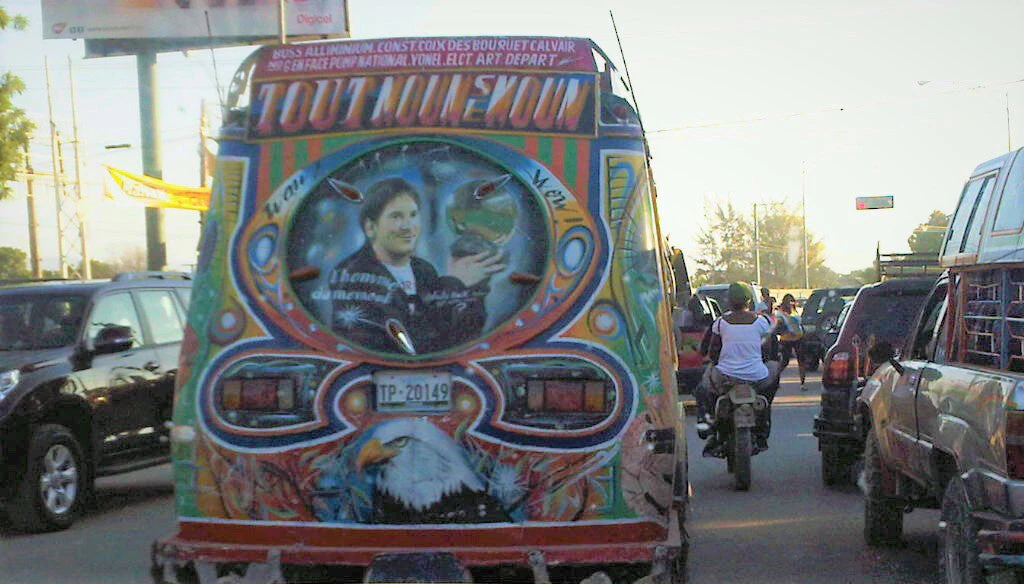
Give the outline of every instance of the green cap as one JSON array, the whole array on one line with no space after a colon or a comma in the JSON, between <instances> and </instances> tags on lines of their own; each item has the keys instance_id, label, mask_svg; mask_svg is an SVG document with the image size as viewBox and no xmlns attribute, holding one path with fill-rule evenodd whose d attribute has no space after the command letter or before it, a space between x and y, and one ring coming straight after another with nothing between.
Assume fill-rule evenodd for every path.
<instances>
[{"instance_id":1,"label":"green cap","mask_svg":"<svg viewBox=\"0 0 1024 584\"><path fill-rule=\"evenodd\" d=\"M731 303L748 303L752 300L749 286L739 282L734 282L729 285L727 296L727 300Z\"/></svg>"}]
</instances>

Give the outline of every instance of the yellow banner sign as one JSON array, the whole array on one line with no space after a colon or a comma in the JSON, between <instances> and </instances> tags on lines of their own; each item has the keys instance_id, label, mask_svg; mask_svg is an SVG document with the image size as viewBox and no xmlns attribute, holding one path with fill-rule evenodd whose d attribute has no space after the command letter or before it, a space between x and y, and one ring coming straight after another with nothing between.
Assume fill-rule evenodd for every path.
<instances>
[{"instance_id":1,"label":"yellow banner sign","mask_svg":"<svg viewBox=\"0 0 1024 584\"><path fill-rule=\"evenodd\" d=\"M208 209L211 190L205 187L191 187L171 184L161 180L147 176L134 174L108 165L107 170L117 189L127 196L136 200L149 207L157 207L204 211ZM110 198L114 198L114 194L108 185L106 195Z\"/></svg>"}]
</instances>

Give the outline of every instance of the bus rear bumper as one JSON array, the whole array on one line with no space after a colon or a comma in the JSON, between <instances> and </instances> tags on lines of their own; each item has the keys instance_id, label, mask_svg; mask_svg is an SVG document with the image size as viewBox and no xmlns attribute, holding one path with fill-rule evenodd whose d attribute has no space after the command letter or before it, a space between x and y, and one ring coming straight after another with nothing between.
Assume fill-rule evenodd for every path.
<instances>
[{"instance_id":1,"label":"bus rear bumper","mask_svg":"<svg viewBox=\"0 0 1024 584\"><path fill-rule=\"evenodd\" d=\"M374 571L383 572L379 567L383 561L408 562L412 564L447 565L450 557L468 576L470 569L507 566L531 572L533 583L550 583L549 568L568 566L594 566L595 574L605 565L651 565L641 575L640 581L657 584L673 582L672 573L685 569L686 543L681 536L677 522L673 520L666 540L657 542L560 543L556 545L456 546L447 545L444 537L424 537L431 547L388 547L383 543L371 546L328 545L306 545L300 536L292 544L226 542L189 537L186 529L154 542L151 551L153 581L162 584L177 584L181 573L192 573L200 584L216 584L229 571L244 574L239 581L248 584L286 583L289 567L327 567L351 569L354 573L362 572L364 581L371 582ZM449 572L427 575L416 581L473 581L457 578Z\"/></svg>"}]
</instances>

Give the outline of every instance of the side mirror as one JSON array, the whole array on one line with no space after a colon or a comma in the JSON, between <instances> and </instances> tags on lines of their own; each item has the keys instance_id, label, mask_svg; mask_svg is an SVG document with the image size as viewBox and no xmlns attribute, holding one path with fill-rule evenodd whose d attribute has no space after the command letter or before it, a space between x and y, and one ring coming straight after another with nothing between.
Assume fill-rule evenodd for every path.
<instances>
[{"instance_id":1,"label":"side mirror","mask_svg":"<svg viewBox=\"0 0 1024 584\"><path fill-rule=\"evenodd\" d=\"M104 327L98 332L93 341L93 352L97 354L104 354L115 353L125 351L131 348L133 344L133 335L130 327L115 325L110 325Z\"/></svg>"},{"instance_id":2,"label":"side mirror","mask_svg":"<svg viewBox=\"0 0 1024 584\"><path fill-rule=\"evenodd\" d=\"M879 341L870 348L869 352L869 356L872 361L876 363L884 363L894 358L894 350L891 344L886 341Z\"/></svg>"}]
</instances>

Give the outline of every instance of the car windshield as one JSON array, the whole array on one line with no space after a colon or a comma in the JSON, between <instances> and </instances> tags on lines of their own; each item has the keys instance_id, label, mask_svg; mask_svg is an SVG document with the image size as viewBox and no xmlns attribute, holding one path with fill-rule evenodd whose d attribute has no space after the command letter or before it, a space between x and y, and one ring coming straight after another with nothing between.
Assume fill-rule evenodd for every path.
<instances>
[{"instance_id":1,"label":"car windshield","mask_svg":"<svg viewBox=\"0 0 1024 584\"><path fill-rule=\"evenodd\" d=\"M887 340L894 346L901 344L913 325L914 320L920 307L927 295L927 291L902 291L902 293L875 294L864 296L851 309L847 319L847 326L853 326L852 334L866 340L873 337L877 340Z\"/></svg>"},{"instance_id":2,"label":"car windshield","mask_svg":"<svg viewBox=\"0 0 1024 584\"><path fill-rule=\"evenodd\" d=\"M806 324L814 323L825 314L838 314L846 304L850 302L856 294L844 295L844 291L834 290L813 292L806 302L801 317L802 321Z\"/></svg>"},{"instance_id":3,"label":"car windshield","mask_svg":"<svg viewBox=\"0 0 1024 584\"><path fill-rule=\"evenodd\" d=\"M78 336L79 328L87 301L86 296L69 294L27 294L0 295L0 351L36 350L63 347L74 343Z\"/></svg>"},{"instance_id":4,"label":"car windshield","mask_svg":"<svg viewBox=\"0 0 1024 584\"><path fill-rule=\"evenodd\" d=\"M726 306L726 298L728 290L727 288L709 288L711 289L700 288L698 293L713 299L721 306Z\"/></svg>"}]
</instances>

